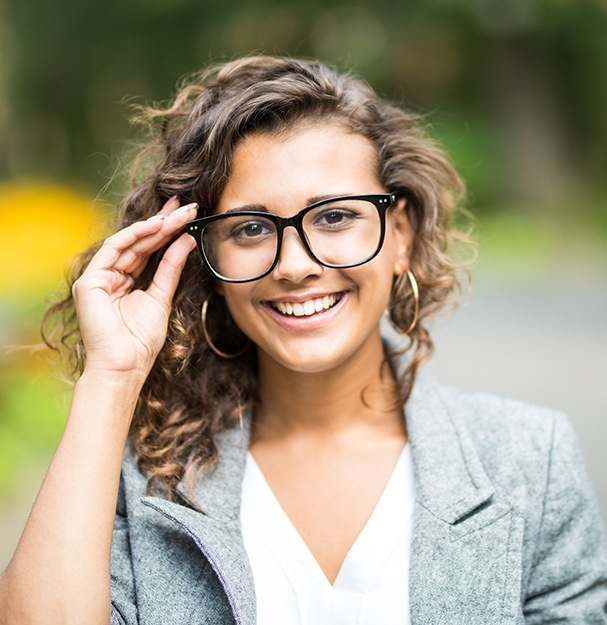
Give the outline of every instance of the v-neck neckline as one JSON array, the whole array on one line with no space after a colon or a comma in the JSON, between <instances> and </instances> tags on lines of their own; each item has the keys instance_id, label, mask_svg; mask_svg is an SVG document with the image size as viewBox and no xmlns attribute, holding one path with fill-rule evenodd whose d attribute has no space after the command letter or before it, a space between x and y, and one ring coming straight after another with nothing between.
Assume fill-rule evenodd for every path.
<instances>
[{"instance_id":1,"label":"v-neck neckline","mask_svg":"<svg viewBox=\"0 0 607 625\"><path fill-rule=\"evenodd\" d=\"M406 443L369 518L347 553L332 585L301 535L281 505L251 453L247 454L245 479L250 480L257 496L256 508L261 511L257 519L260 532L271 535L267 543L287 575L291 566L300 566L327 586L336 590L347 589L362 593L370 586L397 543L407 525L406 520L412 516L414 495L413 488L413 469L410 446Z\"/></svg>"}]
</instances>

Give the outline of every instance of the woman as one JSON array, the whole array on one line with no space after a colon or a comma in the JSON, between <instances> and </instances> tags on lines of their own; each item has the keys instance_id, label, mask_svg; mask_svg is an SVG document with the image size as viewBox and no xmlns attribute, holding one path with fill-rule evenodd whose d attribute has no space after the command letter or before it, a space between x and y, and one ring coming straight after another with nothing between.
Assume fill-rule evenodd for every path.
<instances>
[{"instance_id":1,"label":"woman","mask_svg":"<svg viewBox=\"0 0 607 625\"><path fill-rule=\"evenodd\" d=\"M127 198L120 229L82 259L70 296L51 312L65 314L60 339L70 349L80 374L66 428L13 560L2 576L0 611L4 623L236 623L240 624L309 623L605 623L607 606L607 542L569 423L562 415L493 397L450 390L416 373L432 346L425 324L430 316L452 300L457 283L448 247L457 236L452 226L463 185L442 152L423 135L412 116L381 101L365 83L312 62L255 56L214 68L183 89L169 109L146 112L160 126L151 167ZM382 340L379 323L386 309L393 326L408 339L399 347Z\"/></svg>"}]
</instances>

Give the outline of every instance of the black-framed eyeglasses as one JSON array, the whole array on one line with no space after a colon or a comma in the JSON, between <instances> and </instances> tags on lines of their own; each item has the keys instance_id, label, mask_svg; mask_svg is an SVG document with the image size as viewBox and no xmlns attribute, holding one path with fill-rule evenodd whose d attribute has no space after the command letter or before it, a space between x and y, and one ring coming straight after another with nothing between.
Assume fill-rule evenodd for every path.
<instances>
[{"instance_id":1,"label":"black-framed eyeglasses","mask_svg":"<svg viewBox=\"0 0 607 625\"><path fill-rule=\"evenodd\" d=\"M319 201L286 218L262 211L238 211L199 218L187 224L186 231L193 236L206 266L214 276L225 282L240 283L261 279L272 272L279 260L284 230L288 227L295 228L306 251L320 265L331 268L349 268L361 265L373 259L380 252L385 236L385 212L397 202L396 195L389 193L332 197Z\"/></svg>"}]
</instances>

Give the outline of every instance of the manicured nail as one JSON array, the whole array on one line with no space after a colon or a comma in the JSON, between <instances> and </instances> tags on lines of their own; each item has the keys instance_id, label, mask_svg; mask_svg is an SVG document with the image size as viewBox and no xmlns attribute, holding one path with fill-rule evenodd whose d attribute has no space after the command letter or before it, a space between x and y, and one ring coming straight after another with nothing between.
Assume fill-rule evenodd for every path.
<instances>
[{"instance_id":1,"label":"manicured nail","mask_svg":"<svg viewBox=\"0 0 607 625\"><path fill-rule=\"evenodd\" d=\"M198 206L197 203L191 203L186 205L182 206L175 210L170 213L170 216L178 216L193 210Z\"/></svg>"}]
</instances>

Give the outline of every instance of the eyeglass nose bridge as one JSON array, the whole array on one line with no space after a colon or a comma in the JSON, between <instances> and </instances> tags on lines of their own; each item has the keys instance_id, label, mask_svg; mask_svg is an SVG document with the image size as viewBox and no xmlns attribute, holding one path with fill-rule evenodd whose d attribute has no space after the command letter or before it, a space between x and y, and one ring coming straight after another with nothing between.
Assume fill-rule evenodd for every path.
<instances>
[{"instance_id":1,"label":"eyeglass nose bridge","mask_svg":"<svg viewBox=\"0 0 607 625\"><path fill-rule=\"evenodd\" d=\"M303 246L309 257L315 262L322 266L325 266L314 254L307 240L303 225L303 219L308 210L304 210L288 218L278 216L274 216L275 221L277 228L277 239L276 256L270 272L275 268L279 261L282 253L282 247L284 230L289 227L293 227L296 231Z\"/></svg>"}]
</instances>

